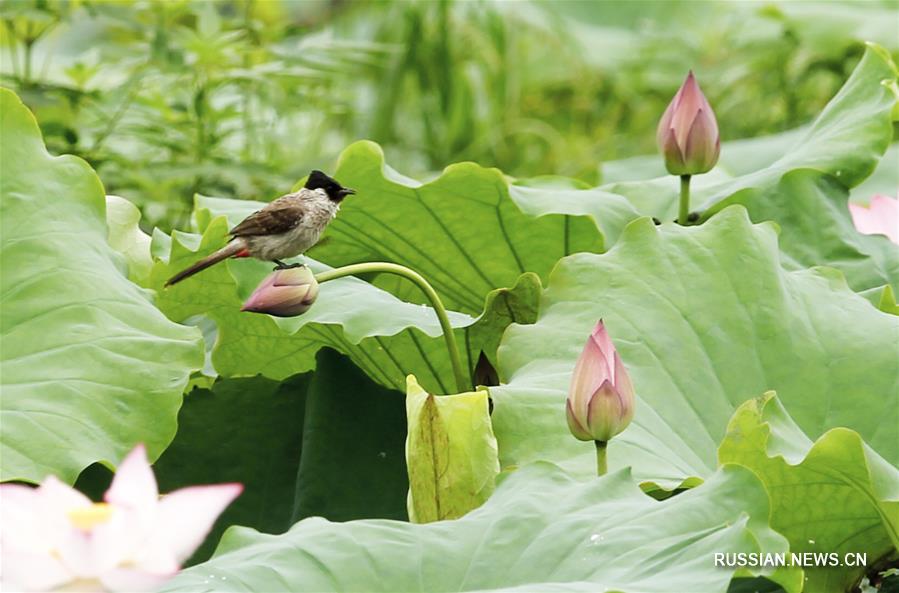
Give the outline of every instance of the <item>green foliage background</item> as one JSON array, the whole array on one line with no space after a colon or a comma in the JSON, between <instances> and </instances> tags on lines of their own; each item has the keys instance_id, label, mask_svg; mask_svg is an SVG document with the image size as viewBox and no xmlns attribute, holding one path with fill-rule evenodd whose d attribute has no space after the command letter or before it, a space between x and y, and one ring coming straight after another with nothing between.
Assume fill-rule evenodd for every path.
<instances>
[{"instance_id":1,"label":"green foliage background","mask_svg":"<svg viewBox=\"0 0 899 593\"><path fill-rule=\"evenodd\" d=\"M193 193L269 201L313 167L325 167L350 142L364 137L379 143L408 174L428 173L468 159L519 176L559 174L598 183L612 160L654 152L654 131L658 118L689 66L695 69L717 114L725 141L786 132L811 120L847 78L863 52L860 41L875 41L897 52L893 2L721 2L682 0L635 2L384 1L373 4L360 2L249 0L198 1L14 0L4 3L0 33L1 76L36 113L51 152L81 155L101 174L108 193L122 195L142 207L146 228L184 226Z\"/></svg>"},{"instance_id":2,"label":"green foliage background","mask_svg":"<svg viewBox=\"0 0 899 593\"><path fill-rule=\"evenodd\" d=\"M137 442L147 442L163 492L194 483L240 481L247 487L168 591L476 590L655 591L887 591L878 574L899 560L899 321L890 294L899 294L899 248L884 237L857 234L846 206L898 188L896 2L268 2L134 2L19 0L2 4L0 109L2 450L2 479L38 482L51 472L98 497L118 460ZM176 270L221 246L231 225L300 181L315 166L357 189L306 261L317 271L367 260L412 266L429 279L445 302L469 372L482 351L498 372L500 385L489 386L489 425L482 405L430 435L431 415L415 420L421 439L406 441L407 374L422 384L410 401L456 390L435 314L412 285L376 274L327 282L310 312L294 320L239 313L239 306L271 267L255 260L227 262L168 290L162 284ZM635 421L609 445L610 475L595 480L593 447L569 436L562 407L575 359L598 318L603 318L639 393ZM673 225L678 180L666 176L653 144L657 119L689 68L693 68L718 116L723 141L720 165L694 180L695 227ZM713 552L867 552L868 567L756 570L713 567ZM408 523L409 460L440 475L416 493L451 484L467 514L454 522ZM468 432L476 435L424 460L406 450ZM477 442L482 454L448 458Z\"/></svg>"}]
</instances>

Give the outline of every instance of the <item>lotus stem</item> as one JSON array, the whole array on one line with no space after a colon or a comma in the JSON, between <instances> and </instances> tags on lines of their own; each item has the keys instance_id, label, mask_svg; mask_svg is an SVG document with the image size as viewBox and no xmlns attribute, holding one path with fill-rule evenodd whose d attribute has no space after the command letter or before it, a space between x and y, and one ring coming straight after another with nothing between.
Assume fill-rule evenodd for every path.
<instances>
[{"instance_id":1,"label":"lotus stem","mask_svg":"<svg viewBox=\"0 0 899 593\"><path fill-rule=\"evenodd\" d=\"M597 470L598 477L607 474L607 445L608 441L599 441L598 439L595 443L596 448Z\"/></svg>"},{"instance_id":2,"label":"lotus stem","mask_svg":"<svg viewBox=\"0 0 899 593\"><path fill-rule=\"evenodd\" d=\"M448 353L453 370L458 393L469 391L472 389L462 365L456 339L445 308L438 294L423 276L411 269L401 265L385 262L367 262L342 267L316 274L316 280L321 283L347 276L365 273L391 273L404 277L417 285L428 298L441 326Z\"/></svg>"},{"instance_id":3,"label":"lotus stem","mask_svg":"<svg viewBox=\"0 0 899 593\"><path fill-rule=\"evenodd\" d=\"M689 216L690 188L690 183L691 175L680 175L680 197L678 223L681 225L687 225Z\"/></svg>"}]
</instances>

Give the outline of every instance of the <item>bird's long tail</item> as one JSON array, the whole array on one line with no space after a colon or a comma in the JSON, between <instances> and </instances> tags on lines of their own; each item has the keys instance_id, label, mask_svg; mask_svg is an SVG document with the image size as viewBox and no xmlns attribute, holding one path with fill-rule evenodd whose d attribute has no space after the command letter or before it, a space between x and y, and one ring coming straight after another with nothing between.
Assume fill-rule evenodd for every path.
<instances>
[{"instance_id":1,"label":"bird's long tail","mask_svg":"<svg viewBox=\"0 0 899 593\"><path fill-rule=\"evenodd\" d=\"M202 259L170 278L165 284L166 287L173 285L225 259L232 257L239 257L249 255L246 251L246 247L241 239L236 239L227 244L225 247Z\"/></svg>"}]
</instances>

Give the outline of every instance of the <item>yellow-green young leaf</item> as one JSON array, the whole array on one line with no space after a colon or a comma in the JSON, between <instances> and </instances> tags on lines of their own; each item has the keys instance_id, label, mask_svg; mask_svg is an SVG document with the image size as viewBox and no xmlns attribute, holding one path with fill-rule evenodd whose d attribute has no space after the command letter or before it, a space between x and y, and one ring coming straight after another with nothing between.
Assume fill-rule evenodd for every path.
<instances>
[{"instance_id":1,"label":"yellow-green young leaf","mask_svg":"<svg viewBox=\"0 0 899 593\"><path fill-rule=\"evenodd\" d=\"M899 315L899 305L896 300L892 287L887 285L882 288L878 303L878 307L881 311L895 315Z\"/></svg>"},{"instance_id":2,"label":"yellow-green young leaf","mask_svg":"<svg viewBox=\"0 0 899 593\"><path fill-rule=\"evenodd\" d=\"M499 468L497 443L491 427L487 390L438 397L428 393L420 387L414 376L407 377L407 408L408 434L406 444L406 457L410 484L408 506L410 521L421 523L457 518L480 506L493 492Z\"/></svg>"},{"instance_id":3,"label":"yellow-green young leaf","mask_svg":"<svg viewBox=\"0 0 899 593\"><path fill-rule=\"evenodd\" d=\"M837 553L841 561L851 554L865 554L869 566L899 548L899 471L870 448L855 431L844 428L833 428L813 443L794 421L773 391L748 401L737 409L729 424L727 434L718 451L719 463L738 463L751 469L764 483L771 499L771 526L789 539L792 553ZM866 566L847 566L807 567L805 590L823 593L844 591L864 574Z\"/></svg>"},{"instance_id":4,"label":"yellow-green young leaf","mask_svg":"<svg viewBox=\"0 0 899 593\"><path fill-rule=\"evenodd\" d=\"M151 238L140 229L138 225L141 215L137 207L126 199L116 195L106 195L106 220L108 228L108 240L110 247L124 256L128 267L128 274L130 279L139 285L146 286L153 266L153 260L150 253Z\"/></svg>"}]
</instances>

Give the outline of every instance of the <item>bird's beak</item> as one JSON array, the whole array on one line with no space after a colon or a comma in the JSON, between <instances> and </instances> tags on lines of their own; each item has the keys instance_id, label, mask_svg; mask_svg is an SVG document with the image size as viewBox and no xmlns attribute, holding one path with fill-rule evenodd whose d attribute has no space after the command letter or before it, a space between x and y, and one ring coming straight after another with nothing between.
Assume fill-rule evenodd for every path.
<instances>
[{"instance_id":1,"label":"bird's beak","mask_svg":"<svg viewBox=\"0 0 899 593\"><path fill-rule=\"evenodd\" d=\"M353 195L356 194L356 190L349 188L342 188L339 193L340 193L342 197L349 195Z\"/></svg>"}]
</instances>

